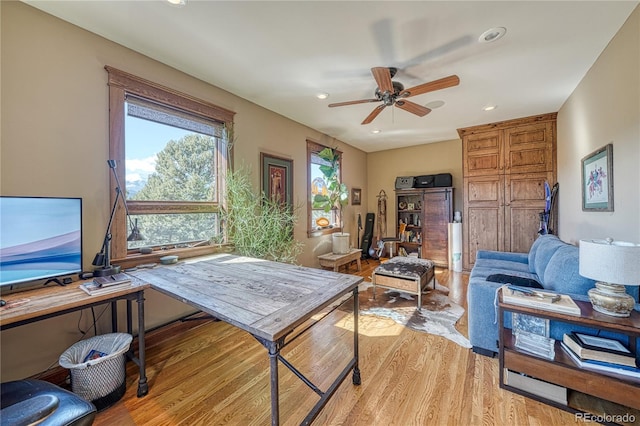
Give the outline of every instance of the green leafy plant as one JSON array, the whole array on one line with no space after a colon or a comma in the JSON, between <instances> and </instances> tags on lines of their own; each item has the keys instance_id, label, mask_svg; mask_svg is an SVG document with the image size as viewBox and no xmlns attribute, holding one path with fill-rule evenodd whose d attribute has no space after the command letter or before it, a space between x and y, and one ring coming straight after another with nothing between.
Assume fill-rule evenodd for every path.
<instances>
[{"instance_id":1,"label":"green leafy plant","mask_svg":"<svg viewBox=\"0 0 640 426\"><path fill-rule=\"evenodd\" d=\"M233 244L237 253L246 256L290 263L294 263L302 250L302 243L294 239L294 227L297 220L297 213L298 207L283 205L263 195L256 194L250 181L250 174L246 168L242 167L234 171L228 171L226 177L227 205L223 212L222 216L225 221L226 230L229 242Z\"/></svg>"},{"instance_id":2,"label":"green leafy plant","mask_svg":"<svg viewBox=\"0 0 640 426\"><path fill-rule=\"evenodd\" d=\"M339 212L339 216L341 232L344 232L343 216L343 207L348 204L348 190L346 185L340 181L340 155L336 150L329 148L324 148L317 155L329 164L319 166L320 170L324 176L327 186L327 194L315 194L312 202L313 208L322 209L327 213L336 208Z\"/></svg>"}]
</instances>

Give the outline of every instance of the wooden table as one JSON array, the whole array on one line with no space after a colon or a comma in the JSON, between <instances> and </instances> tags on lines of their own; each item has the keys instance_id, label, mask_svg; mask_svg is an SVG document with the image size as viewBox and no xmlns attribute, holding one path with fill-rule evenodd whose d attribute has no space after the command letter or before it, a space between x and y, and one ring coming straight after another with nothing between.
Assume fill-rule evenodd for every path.
<instances>
[{"instance_id":1,"label":"wooden table","mask_svg":"<svg viewBox=\"0 0 640 426\"><path fill-rule=\"evenodd\" d=\"M358 363L358 284L363 281L363 277L341 274L324 270L225 254L219 254L166 266L159 266L153 269L135 271L129 274L149 284L155 289L250 333L268 350L270 362L271 408L272 425L279 425L279 403L278 360L321 397L301 424L310 424L349 373L353 370L353 384L360 385L360 374ZM349 292L353 293L354 313L354 356L328 389L323 392L304 376L279 353L288 343L285 338L314 315Z\"/></svg>"},{"instance_id":2,"label":"wooden table","mask_svg":"<svg viewBox=\"0 0 640 426\"><path fill-rule=\"evenodd\" d=\"M354 248L355 249L350 249L350 252L346 254L338 254L330 253L318 256L321 267L332 268L334 272L339 272L339 267L346 264L347 265L356 260L357 264L358 271L361 271L361 260L362 250Z\"/></svg>"},{"instance_id":3,"label":"wooden table","mask_svg":"<svg viewBox=\"0 0 640 426\"><path fill-rule=\"evenodd\" d=\"M134 356L133 348L125 354L139 366L139 378L137 396L142 397L148 393L148 386L145 367L145 336L144 313L144 290L150 286L133 278L132 285L123 287L110 293L93 296L89 295L78 287L84 281L64 286L54 285L2 296L7 305L0 307L0 329L3 330L103 304L111 302L112 320L112 332L118 332L117 309L117 301L126 299L127 305L127 332L133 335L132 318L132 302L136 301L138 305L138 357Z\"/></svg>"}]
</instances>

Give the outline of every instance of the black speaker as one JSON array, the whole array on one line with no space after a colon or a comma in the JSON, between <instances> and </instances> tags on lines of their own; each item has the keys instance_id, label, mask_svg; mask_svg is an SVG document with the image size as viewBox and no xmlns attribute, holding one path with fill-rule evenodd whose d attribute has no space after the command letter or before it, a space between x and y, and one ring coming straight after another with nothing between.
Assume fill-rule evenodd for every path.
<instances>
[{"instance_id":1,"label":"black speaker","mask_svg":"<svg viewBox=\"0 0 640 426\"><path fill-rule=\"evenodd\" d=\"M434 186L437 187L448 187L452 186L452 175L449 173L439 173L441 174L436 174L434 177Z\"/></svg>"},{"instance_id":2,"label":"black speaker","mask_svg":"<svg viewBox=\"0 0 640 426\"><path fill-rule=\"evenodd\" d=\"M363 257L369 257L369 250L372 243L374 223L374 219L375 217L374 213L367 213L365 219L365 224L364 231L362 239L361 246Z\"/></svg>"}]
</instances>

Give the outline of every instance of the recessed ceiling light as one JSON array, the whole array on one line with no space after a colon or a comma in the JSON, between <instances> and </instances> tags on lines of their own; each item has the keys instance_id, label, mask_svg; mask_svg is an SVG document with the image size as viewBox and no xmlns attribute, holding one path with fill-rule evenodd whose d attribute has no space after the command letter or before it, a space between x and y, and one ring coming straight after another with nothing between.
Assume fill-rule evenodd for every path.
<instances>
[{"instance_id":1,"label":"recessed ceiling light","mask_svg":"<svg viewBox=\"0 0 640 426\"><path fill-rule=\"evenodd\" d=\"M490 29L489 29L480 35L479 40L480 42L487 43L496 41L504 36L506 32L506 28L502 27L495 27Z\"/></svg>"},{"instance_id":2,"label":"recessed ceiling light","mask_svg":"<svg viewBox=\"0 0 640 426\"><path fill-rule=\"evenodd\" d=\"M381 132L382 131L378 129L375 129L371 130L371 133L373 134L377 134Z\"/></svg>"},{"instance_id":3,"label":"recessed ceiling light","mask_svg":"<svg viewBox=\"0 0 640 426\"><path fill-rule=\"evenodd\" d=\"M444 101L440 100L434 100L436 101L432 101L424 105L430 109L434 109L442 107L445 103Z\"/></svg>"},{"instance_id":4,"label":"recessed ceiling light","mask_svg":"<svg viewBox=\"0 0 640 426\"><path fill-rule=\"evenodd\" d=\"M327 99L329 96L329 94L327 93L319 93L315 96L319 99Z\"/></svg>"},{"instance_id":5,"label":"recessed ceiling light","mask_svg":"<svg viewBox=\"0 0 640 426\"><path fill-rule=\"evenodd\" d=\"M174 6L176 6L180 7L185 5L186 4L186 0L167 0L167 2Z\"/></svg>"},{"instance_id":6,"label":"recessed ceiling light","mask_svg":"<svg viewBox=\"0 0 640 426\"><path fill-rule=\"evenodd\" d=\"M497 105L488 105L484 107L483 106L483 111L491 111L496 109L497 107Z\"/></svg>"}]
</instances>

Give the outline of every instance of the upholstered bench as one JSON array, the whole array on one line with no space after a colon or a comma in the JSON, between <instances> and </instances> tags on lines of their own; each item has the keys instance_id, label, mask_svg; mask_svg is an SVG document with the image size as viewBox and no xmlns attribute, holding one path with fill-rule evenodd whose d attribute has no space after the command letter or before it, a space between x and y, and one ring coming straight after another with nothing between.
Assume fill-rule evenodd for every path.
<instances>
[{"instance_id":1,"label":"upholstered bench","mask_svg":"<svg viewBox=\"0 0 640 426\"><path fill-rule=\"evenodd\" d=\"M376 296L376 287L379 286L384 288L397 290L417 295L417 306L420 311L422 304L422 293L431 281L435 290L435 284L434 263L430 260L407 256L396 256L381 264L375 269L372 275L373 292L374 300Z\"/></svg>"}]
</instances>

